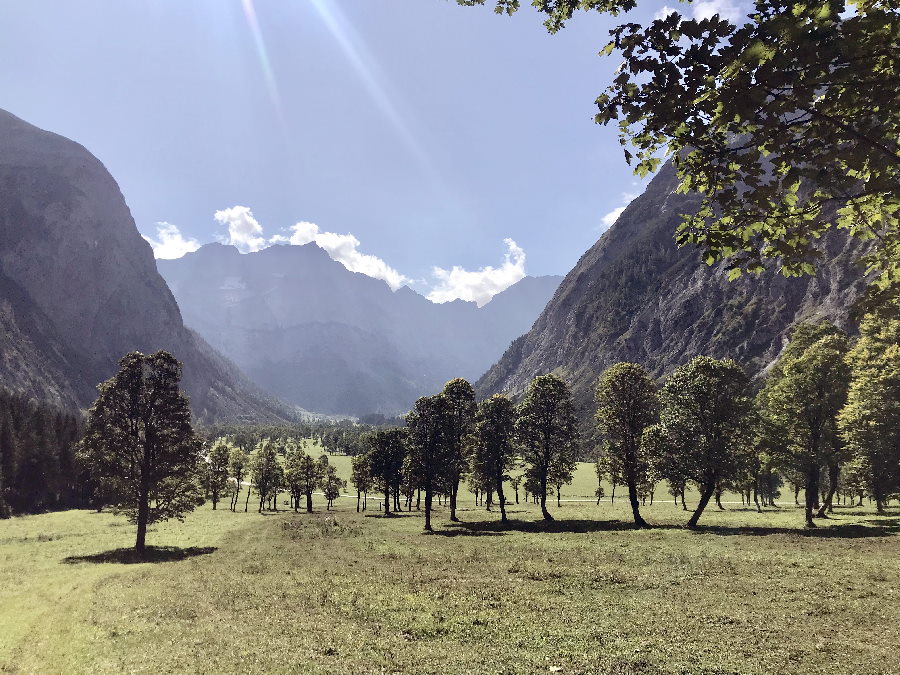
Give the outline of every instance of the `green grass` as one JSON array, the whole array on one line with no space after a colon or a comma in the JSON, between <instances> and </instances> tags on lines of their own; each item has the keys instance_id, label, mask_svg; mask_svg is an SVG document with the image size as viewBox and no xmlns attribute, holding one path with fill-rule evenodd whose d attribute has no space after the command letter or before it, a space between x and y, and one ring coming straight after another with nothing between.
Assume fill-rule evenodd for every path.
<instances>
[{"instance_id":1,"label":"green grass","mask_svg":"<svg viewBox=\"0 0 900 675\"><path fill-rule=\"evenodd\" d=\"M669 502L647 507L643 513L658 527L643 531L629 529L626 504L562 503L556 523L545 525L532 505L511 506L512 526L501 527L496 517L464 500L461 525L450 525L442 508L436 513L437 535L422 535L419 513L390 518L355 513L355 499L341 498L335 512L259 514L202 508L182 522L161 524L148 535L157 562L134 564L118 550L132 545L134 530L113 515L74 511L0 521L0 671L22 673L121 672L348 673L388 672L479 673L895 673L900 633L900 516L878 517L866 509L841 509L815 533L802 530L802 511L787 507L759 514L748 509L710 510L699 533L682 529L686 516Z\"/></svg>"}]
</instances>

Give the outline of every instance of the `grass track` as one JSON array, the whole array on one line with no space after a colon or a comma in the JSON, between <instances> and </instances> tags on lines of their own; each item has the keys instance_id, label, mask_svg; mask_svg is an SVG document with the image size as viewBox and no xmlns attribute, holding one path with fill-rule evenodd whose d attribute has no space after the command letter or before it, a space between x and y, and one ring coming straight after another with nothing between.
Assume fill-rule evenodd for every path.
<instances>
[{"instance_id":1,"label":"grass track","mask_svg":"<svg viewBox=\"0 0 900 675\"><path fill-rule=\"evenodd\" d=\"M442 509L437 515L439 534L422 536L419 513L386 519L355 514L355 500L341 499L336 513L258 515L201 509L182 523L161 524L147 538L151 545L174 547L159 554L164 562L133 564L88 562L91 556L131 545L134 530L111 515L77 511L19 518L0 523L0 671L29 673L214 672L258 673L477 672L648 673L900 673L896 651L900 637L900 517L878 517L861 509L843 509L816 534L795 529L803 514L791 507L760 514L747 510L710 511L699 534L681 529L685 516L669 503L644 509L657 528L640 532L628 529L625 505L564 504L550 528L539 522L533 505L512 508L517 523L505 530L484 510L463 509L463 525L450 526Z\"/></svg>"}]
</instances>

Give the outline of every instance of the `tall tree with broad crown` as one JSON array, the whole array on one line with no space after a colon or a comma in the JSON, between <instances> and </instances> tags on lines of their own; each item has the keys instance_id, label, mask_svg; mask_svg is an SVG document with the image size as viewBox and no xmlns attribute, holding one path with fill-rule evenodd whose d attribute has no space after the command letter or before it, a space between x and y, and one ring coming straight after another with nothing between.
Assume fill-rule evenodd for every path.
<instances>
[{"instance_id":1,"label":"tall tree with broad crown","mask_svg":"<svg viewBox=\"0 0 900 675\"><path fill-rule=\"evenodd\" d=\"M535 377L530 384L522 401L517 409L516 439L527 467L526 471L533 486L537 487L543 519L550 521L554 520L546 506L548 486L571 482L576 463L577 443L577 424L570 390L564 381L556 375L548 374Z\"/></svg>"},{"instance_id":2,"label":"tall tree with broad crown","mask_svg":"<svg viewBox=\"0 0 900 675\"><path fill-rule=\"evenodd\" d=\"M753 439L753 411L749 379L739 365L731 360L718 360L703 356L697 356L687 363L675 369L665 382L659 394L660 406L659 427L666 441L660 449L666 459L662 463L696 483L700 490L700 499L688 523L688 527L695 527L719 484L734 477L751 447Z\"/></svg>"},{"instance_id":3,"label":"tall tree with broad crown","mask_svg":"<svg viewBox=\"0 0 900 675\"><path fill-rule=\"evenodd\" d=\"M446 478L450 501L450 520L457 523L456 508L459 485L468 468L476 410L476 406L474 390L469 382L461 378L457 378L447 383L442 391L446 402L445 441L447 445Z\"/></svg>"},{"instance_id":4,"label":"tall tree with broad crown","mask_svg":"<svg viewBox=\"0 0 900 675\"><path fill-rule=\"evenodd\" d=\"M804 475L806 527L816 527L813 518L818 514L820 471L828 463L836 463L840 440L837 433L837 416L847 399L850 371L845 359L848 348L846 336L832 325L824 322L819 324L801 324L795 329L790 343L772 369L760 397L765 406L763 413L767 421L788 443L781 449L783 463Z\"/></svg>"},{"instance_id":5,"label":"tall tree with broad crown","mask_svg":"<svg viewBox=\"0 0 900 675\"><path fill-rule=\"evenodd\" d=\"M447 473L448 456L446 437L446 422L448 415L448 403L443 393L428 397L422 397L417 400L413 409L407 416L408 439L410 453L418 480L425 494L425 521L424 528L427 533L433 531L431 520L434 493L442 484L442 479Z\"/></svg>"},{"instance_id":6,"label":"tall tree with broad crown","mask_svg":"<svg viewBox=\"0 0 900 675\"><path fill-rule=\"evenodd\" d=\"M515 428L515 410L511 400L500 394L496 394L480 403L476 416L475 435L476 440L473 461L474 472L480 476L485 484L492 485L497 494L501 512L501 522L507 522L506 506L502 483L508 478L508 472L516 466L517 450L514 442Z\"/></svg>"},{"instance_id":7,"label":"tall tree with broad crown","mask_svg":"<svg viewBox=\"0 0 900 675\"><path fill-rule=\"evenodd\" d=\"M217 504L228 488L229 470L229 463L233 448L226 438L219 438L214 441L207 454L202 474L203 486L211 501L213 510L216 510Z\"/></svg>"},{"instance_id":8,"label":"tall tree with broad crown","mask_svg":"<svg viewBox=\"0 0 900 675\"><path fill-rule=\"evenodd\" d=\"M838 425L851 457L856 460L856 466L865 469L860 473L879 513L883 513L887 500L900 492L900 318L873 315L865 316L860 324L860 337L848 354L851 376L847 403L838 417Z\"/></svg>"},{"instance_id":9,"label":"tall tree with broad crown","mask_svg":"<svg viewBox=\"0 0 900 675\"><path fill-rule=\"evenodd\" d=\"M659 401L656 388L645 369L637 364L622 362L612 366L600 377L596 392L597 409L596 416L599 433L609 442L609 452L618 458L623 478L628 490L634 520L636 527L649 527L639 511L639 488L642 474L646 469L648 459L642 451L641 439L645 429L657 421Z\"/></svg>"},{"instance_id":10,"label":"tall tree with broad crown","mask_svg":"<svg viewBox=\"0 0 900 675\"><path fill-rule=\"evenodd\" d=\"M101 486L98 492L107 504L137 525L135 549L140 556L145 552L147 526L170 518L180 518L204 502L200 479L202 442L193 430L188 399L179 389L182 365L168 352L160 351L150 355L132 352L120 359L118 373L98 387L99 395L91 408L85 433L79 445L79 457Z\"/></svg>"},{"instance_id":11,"label":"tall tree with broad crown","mask_svg":"<svg viewBox=\"0 0 900 675\"><path fill-rule=\"evenodd\" d=\"M376 484L380 486L384 494L384 515L391 515L391 504L390 500L392 492L399 500L397 493L401 482L403 465L407 452L407 431L402 428L377 429L369 438L371 450L368 454L368 461L371 474Z\"/></svg>"}]
</instances>

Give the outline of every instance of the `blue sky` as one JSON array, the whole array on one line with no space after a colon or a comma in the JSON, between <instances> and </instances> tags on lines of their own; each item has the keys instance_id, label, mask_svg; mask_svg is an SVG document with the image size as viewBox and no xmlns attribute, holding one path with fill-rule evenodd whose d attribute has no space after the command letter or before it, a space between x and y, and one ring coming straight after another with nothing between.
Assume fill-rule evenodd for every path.
<instances>
[{"instance_id":1,"label":"blue sky","mask_svg":"<svg viewBox=\"0 0 900 675\"><path fill-rule=\"evenodd\" d=\"M0 106L35 124L77 140L99 157L117 179L142 233L167 247L159 252L173 256L183 241L231 240L247 251L278 241L315 241L346 265L443 300L461 296L481 301L520 274L565 274L610 223L609 215L643 189L623 160L615 129L593 124L594 99L610 79L617 59L596 56L616 18L581 14L557 35L549 35L530 6L512 18L495 15L488 7L462 8L452 0L148 0L144 2L0 0ZM651 19L664 5L647 1L626 19ZM696 5L729 9L728 0L706 0Z\"/></svg>"}]
</instances>

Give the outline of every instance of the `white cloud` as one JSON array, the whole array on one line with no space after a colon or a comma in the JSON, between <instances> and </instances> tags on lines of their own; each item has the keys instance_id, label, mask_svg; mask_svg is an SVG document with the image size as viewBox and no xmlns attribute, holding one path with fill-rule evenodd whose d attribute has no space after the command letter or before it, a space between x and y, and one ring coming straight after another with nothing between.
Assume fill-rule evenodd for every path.
<instances>
[{"instance_id":1,"label":"white cloud","mask_svg":"<svg viewBox=\"0 0 900 675\"><path fill-rule=\"evenodd\" d=\"M739 5L732 0L698 0L692 3L692 13L694 18L701 20L710 18L717 14L723 19L736 23L742 14Z\"/></svg>"},{"instance_id":2,"label":"white cloud","mask_svg":"<svg viewBox=\"0 0 900 675\"><path fill-rule=\"evenodd\" d=\"M377 256L361 252L359 239L351 233L342 234L322 231L315 223L300 221L289 228L289 232L266 237L262 225L255 219L250 208L243 206L235 206L215 212L215 220L228 227L228 235L220 238L225 243L234 245L242 252L255 252L273 244L305 245L313 242L328 253L330 257L351 271L361 273L383 281L394 291L404 285L428 285L424 280L414 280L399 272ZM507 249L503 264L498 267L488 266L472 272L456 265L450 270L434 267L431 271L436 283L427 297L433 302L440 303L458 299L474 301L480 306L486 304L495 294L504 290L524 277L525 253L512 239L504 239Z\"/></svg>"},{"instance_id":3,"label":"white cloud","mask_svg":"<svg viewBox=\"0 0 900 675\"><path fill-rule=\"evenodd\" d=\"M488 266L476 271L470 271L455 265L451 270L434 267L431 272L439 282L427 296L432 302L440 303L460 299L476 302L479 307L484 305L495 295L525 277L525 252L511 238L505 238L504 242L507 248L503 264L499 267Z\"/></svg>"},{"instance_id":4,"label":"white cloud","mask_svg":"<svg viewBox=\"0 0 900 675\"><path fill-rule=\"evenodd\" d=\"M180 232L177 226L166 222L160 222L156 223L157 231L157 240L142 234L145 240L149 242L157 259L170 259L179 258L187 253L195 251L200 248L200 244L195 238L185 238Z\"/></svg>"},{"instance_id":5,"label":"white cloud","mask_svg":"<svg viewBox=\"0 0 900 675\"><path fill-rule=\"evenodd\" d=\"M376 256L359 252L360 241L353 234L339 234L331 232L322 232L316 224L301 220L290 228L292 234L287 241L293 245L303 245L313 242L329 253L332 259L341 263L350 271L357 272L385 281L395 291L411 280L390 266L384 261ZM277 235L270 241L285 240Z\"/></svg>"},{"instance_id":6,"label":"white cloud","mask_svg":"<svg viewBox=\"0 0 900 675\"><path fill-rule=\"evenodd\" d=\"M224 243L234 245L242 252L254 252L260 250L266 246L268 242L263 235L263 228L254 217L250 208L243 206L235 206L215 212L214 217L220 224L228 226L228 236L223 239Z\"/></svg>"},{"instance_id":7,"label":"white cloud","mask_svg":"<svg viewBox=\"0 0 900 675\"><path fill-rule=\"evenodd\" d=\"M621 206L616 208L604 215L601 219L602 224L606 228L612 226L626 208L625 206Z\"/></svg>"},{"instance_id":8,"label":"white cloud","mask_svg":"<svg viewBox=\"0 0 900 675\"><path fill-rule=\"evenodd\" d=\"M623 205L613 209L601 218L601 222L604 230L611 227L624 211L628 204L638 196L630 193L622 193L621 198L622 196Z\"/></svg>"},{"instance_id":9,"label":"white cloud","mask_svg":"<svg viewBox=\"0 0 900 675\"><path fill-rule=\"evenodd\" d=\"M654 15L654 19L663 19L670 14L676 12L677 10L667 5L665 5Z\"/></svg>"}]
</instances>

